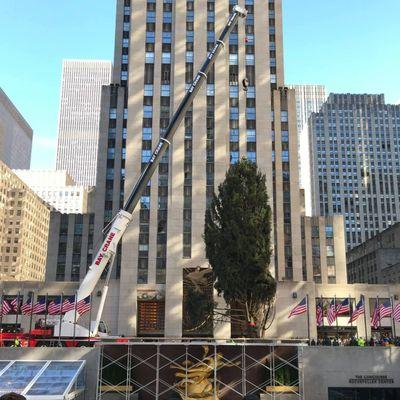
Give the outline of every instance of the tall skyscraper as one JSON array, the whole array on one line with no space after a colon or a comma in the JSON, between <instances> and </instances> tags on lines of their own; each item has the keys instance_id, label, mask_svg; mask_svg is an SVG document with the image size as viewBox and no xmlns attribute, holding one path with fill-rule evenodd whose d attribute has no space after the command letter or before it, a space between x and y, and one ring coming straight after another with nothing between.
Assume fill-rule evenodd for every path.
<instances>
[{"instance_id":1,"label":"tall skyscraper","mask_svg":"<svg viewBox=\"0 0 400 400\"><path fill-rule=\"evenodd\" d=\"M300 183L301 188L309 187L310 172L309 167L309 149L308 126L308 119L312 112L318 112L326 99L326 90L324 85L289 85L289 87L295 90L296 97L297 124L299 157ZM306 213L310 216L310 195L308 191L305 193Z\"/></svg>"},{"instance_id":2,"label":"tall skyscraper","mask_svg":"<svg viewBox=\"0 0 400 400\"><path fill-rule=\"evenodd\" d=\"M6 163L11 168L21 168L26 169L30 167L31 158L32 142L33 133L32 129L12 102L0 87L0 160Z\"/></svg>"},{"instance_id":3,"label":"tall skyscraper","mask_svg":"<svg viewBox=\"0 0 400 400\"><path fill-rule=\"evenodd\" d=\"M204 216L214 191L223 180L229 165L244 157L254 161L265 174L274 218L273 240L275 253L269 268L279 281L312 281L323 283L343 283L345 279L344 239L340 232L343 225L340 218L302 218L303 202L299 188L297 126L295 91L284 86L282 39L282 6L279 0L266 2L246 1L248 16L232 33L203 87L200 91L143 195L117 254L112 277L118 280L120 302L113 321L119 332L128 335L157 335L178 336L186 333L183 319L188 275L205 272L208 265L203 242ZM52 214L50 231L52 236L59 236L59 243L50 243L48 259L48 280L82 280L103 236L103 228L108 226L130 193L173 113L224 25L235 2L193 1L141 0L132 7L130 0L118 0L113 83L102 88L102 97L96 186L89 202L89 214L80 216ZM227 337L231 334L227 324L216 326L215 335ZM242 89L241 81L245 76L250 81L247 92ZM216 300L223 307L222 299L217 296ZM312 238L313 246L306 244Z\"/></svg>"},{"instance_id":4,"label":"tall skyscraper","mask_svg":"<svg viewBox=\"0 0 400 400\"><path fill-rule=\"evenodd\" d=\"M150 306L143 299L158 299L152 306L160 325L149 334L162 333L179 336L182 332L183 275L185 269L208 266L202 238L205 212L213 194L229 166L244 157L254 160L266 175L274 216L275 257L270 267L278 279L300 281L303 275L301 244L301 209L298 178L296 101L294 91L284 87L282 37L282 8L280 0L267 2L249 1L239 3L250 12L234 31L197 97L143 196L123 241L121 264L115 268L120 279L121 302L119 308L119 328L122 333L142 334L141 319ZM112 86L104 89L97 185L95 194L104 200L95 200L95 236L121 207L123 197L128 195L178 104L226 22L235 1L140 0L133 5L129 0L119 0L117 4L116 45ZM242 90L241 81L246 76L250 82L247 92Z\"/></svg>"},{"instance_id":5,"label":"tall skyscraper","mask_svg":"<svg viewBox=\"0 0 400 400\"><path fill-rule=\"evenodd\" d=\"M309 118L312 112L318 112L323 104L326 100L326 89L324 85L319 85L307 84L305 85L289 85L289 89L290 88L295 90L296 98L297 126L298 132L300 136L300 134L306 126Z\"/></svg>"},{"instance_id":6,"label":"tall skyscraper","mask_svg":"<svg viewBox=\"0 0 400 400\"><path fill-rule=\"evenodd\" d=\"M108 61L76 60L67 60L63 61L61 96L58 129L58 136L56 170L66 170L78 185L89 186L94 186L96 181L96 172L99 131L100 110L102 86L110 83L112 71L112 63Z\"/></svg>"},{"instance_id":7,"label":"tall skyscraper","mask_svg":"<svg viewBox=\"0 0 400 400\"><path fill-rule=\"evenodd\" d=\"M400 106L385 104L384 95L331 94L319 113L313 113L309 119L311 166L311 187L313 214L318 215L341 214L345 215L346 243L349 250L375 235L400 219L400 163L399 159L400 133Z\"/></svg>"}]
</instances>

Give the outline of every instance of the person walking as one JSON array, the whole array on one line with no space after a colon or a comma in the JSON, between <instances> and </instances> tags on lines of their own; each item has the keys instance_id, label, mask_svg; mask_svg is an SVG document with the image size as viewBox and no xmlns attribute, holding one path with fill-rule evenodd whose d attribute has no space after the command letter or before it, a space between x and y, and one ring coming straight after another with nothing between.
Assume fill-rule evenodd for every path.
<instances>
[{"instance_id":1,"label":"person walking","mask_svg":"<svg viewBox=\"0 0 400 400\"><path fill-rule=\"evenodd\" d=\"M22 395L18 394L14 392L10 392L12 393L5 394L0 397L0 400L28 400Z\"/></svg>"}]
</instances>

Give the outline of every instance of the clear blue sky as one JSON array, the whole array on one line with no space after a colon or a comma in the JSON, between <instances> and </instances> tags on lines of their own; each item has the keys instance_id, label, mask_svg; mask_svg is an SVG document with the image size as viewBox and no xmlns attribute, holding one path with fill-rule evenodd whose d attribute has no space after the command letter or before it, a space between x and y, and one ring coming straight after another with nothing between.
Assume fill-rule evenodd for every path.
<instances>
[{"instance_id":1,"label":"clear blue sky","mask_svg":"<svg viewBox=\"0 0 400 400\"><path fill-rule=\"evenodd\" d=\"M284 0L285 77L286 83L316 83L325 84L330 92L385 93L387 103L400 102L400 0Z\"/></svg>"},{"instance_id":2,"label":"clear blue sky","mask_svg":"<svg viewBox=\"0 0 400 400\"><path fill-rule=\"evenodd\" d=\"M114 42L115 0L69 0L65 1L45 0L34 1L30 0L3 0L0 6L0 85L20 110L34 130L34 141L32 168L54 168L62 59L70 58L95 59L112 59ZM387 102L400 102L400 0L338 0L332 1L310 0L284 0L285 83L314 83L325 84L330 92L386 93Z\"/></svg>"},{"instance_id":3,"label":"clear blue sky","mask_svg":"<svg viewBox=\"0 0 400 400\"><path fill-rule=\"evenodd\" d=\"M34 140L31 169L54 168L62 62L63 59L113 59L115 16L115 0L0 0L0 85L17 107L34 130Z\"/></svg>"}]
</instances>

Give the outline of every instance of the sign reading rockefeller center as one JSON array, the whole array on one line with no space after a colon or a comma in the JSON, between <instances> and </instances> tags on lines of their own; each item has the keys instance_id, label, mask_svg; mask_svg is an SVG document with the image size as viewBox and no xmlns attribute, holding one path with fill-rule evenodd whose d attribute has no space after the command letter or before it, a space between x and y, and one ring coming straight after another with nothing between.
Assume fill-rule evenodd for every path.
<instances>
[{"instance_id":1,"label":"sign reading rockefeller center","mask_svg":"<svg viewBox=\"0 0 400 400\"><path fill-rule=\"evenodd\" d=\"M368 385L373 384L392 384L394 383L394 379L385 375L355 375L355 377L349 379L349 384L364 384Z\"/></svg>"}]
</instances>

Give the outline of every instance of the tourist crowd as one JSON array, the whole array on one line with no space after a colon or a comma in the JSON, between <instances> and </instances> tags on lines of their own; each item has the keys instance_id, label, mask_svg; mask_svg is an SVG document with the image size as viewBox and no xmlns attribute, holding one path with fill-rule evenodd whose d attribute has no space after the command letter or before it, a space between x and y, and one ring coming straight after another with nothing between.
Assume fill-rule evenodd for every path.
<instances>
[{"instance_id":1,"label":"tourist crowd","mask_svg":"<svg viewBox=\"0 0 400 400\"><path fill-rule=\"evenodd\" d=\"M389 336L384 336L384 335L380 338L371 337L367 342L363 337L357 337L345 338L337 337L331 338L326 335L322 338L312 339L310 343L311 346L357 346L361 347L370 346L372 347L377 346L400 346L400 337L393 338Z\"/></svg>"}]
</instances>

